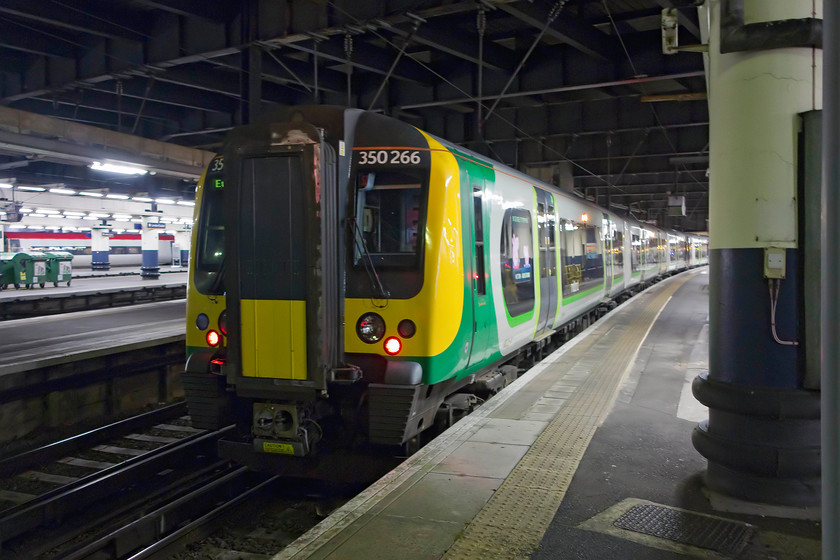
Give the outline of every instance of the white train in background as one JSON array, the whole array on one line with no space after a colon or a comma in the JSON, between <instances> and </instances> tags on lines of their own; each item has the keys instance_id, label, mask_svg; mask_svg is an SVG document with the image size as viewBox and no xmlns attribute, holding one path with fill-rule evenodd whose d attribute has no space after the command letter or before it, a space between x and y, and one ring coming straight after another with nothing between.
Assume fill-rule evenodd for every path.
<instances>
[{"instance_id":1,"label":"white train in background","mask_svg":"<svg viewBox=\"0 0 840 560\"><path fill-rule=\"evenodd\" d=\"M2 249L9 252L42 252L63 251L73 254L72 267L77 268L91 268L91 239L89 234L77 232L60 233L54 232L28 232L6 231L5 236L5 245ZM131 266L141 266L142 262L141 237L139 233L123 233L110 236L110 252L109 261L112 267ZM159 237L158 252L158 261L160 266L172 265L179 255L178 251L173 251L174 235L161 233Z\"/></svg>"}]
</instances>

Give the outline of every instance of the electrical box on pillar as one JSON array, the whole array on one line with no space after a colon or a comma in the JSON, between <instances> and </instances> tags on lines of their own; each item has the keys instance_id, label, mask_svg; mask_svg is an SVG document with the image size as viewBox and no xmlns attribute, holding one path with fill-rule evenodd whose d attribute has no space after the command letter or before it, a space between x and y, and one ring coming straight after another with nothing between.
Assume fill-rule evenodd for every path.
<instances>
[{"instance_id":1,"label":"electrical box on pillar","mask_svg":"<svg viewBox=\"0 0 840 560\"><path fill-rule=\"evenodd\" d=\"M764 250L765 255L764 262L764 277L770 279L785 279L785 250L782 248L769 247Z\"/></svg>"}]
</instances>

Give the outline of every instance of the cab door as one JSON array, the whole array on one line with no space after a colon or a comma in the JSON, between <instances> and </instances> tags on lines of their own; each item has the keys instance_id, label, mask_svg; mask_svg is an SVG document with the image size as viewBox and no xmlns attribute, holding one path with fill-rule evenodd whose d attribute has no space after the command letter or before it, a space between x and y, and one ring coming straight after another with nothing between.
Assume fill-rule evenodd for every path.
<instances>
[{"instance_id":1,"label":"cab door","mask_svg":"<svg viewBox=\"0 0 840 560\"><path fill-rule=\"evenodd\" d=\"M490 357L495 344L491 344L491 332L495 332L495 316L493 310L487 264L489 260L487 253L488 244L485 235L486 212L485 195L485 187L492 185L492 177L485 177L489 173L493 174L492 170L469 164L466 175L468 180L467 190L471 195L472 202L469 206L469 216L471 233L468 237L472 242L470 265L473 324L473 337L469 361L469 366L477 366Z\"/></svg>"}]
</instances>

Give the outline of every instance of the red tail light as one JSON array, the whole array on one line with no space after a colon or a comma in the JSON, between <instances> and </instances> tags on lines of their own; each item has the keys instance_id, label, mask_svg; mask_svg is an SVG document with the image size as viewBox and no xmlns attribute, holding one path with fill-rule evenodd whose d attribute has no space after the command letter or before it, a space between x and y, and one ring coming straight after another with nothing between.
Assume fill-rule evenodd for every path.
<instances>
[{"instance_id":1,"label":"red tail light","mask_svg":"<svg viewBox=\"0 0 840 560\"><path fill-rule=\"evenodd\" d=\"M401 350L401 341L395 337L391 337L385 340L384 345L385 352L390 355L394 355L398 354Z\"/></svg>"},{"instance_id":2,"label":"red tail light","mask_svg":"<svg viewBox=\"0 0 840 560\"><path fill-rule=\"evenodd\" d=\"M215 347L219 345L221 341L221 336L218 332L214 330L209 330L206 335L206 340L209 346Z\"/></svg>"}]
</instances>

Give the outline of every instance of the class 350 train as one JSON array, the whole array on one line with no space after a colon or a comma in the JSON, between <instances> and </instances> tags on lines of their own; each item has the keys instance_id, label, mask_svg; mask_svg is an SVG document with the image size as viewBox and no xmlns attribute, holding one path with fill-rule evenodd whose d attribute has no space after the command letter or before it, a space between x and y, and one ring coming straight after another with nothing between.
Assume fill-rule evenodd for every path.
<instances>
[{"instance_id":1,"label":"class 350 train","mask_svg":"<svg viewBox=\"0 0 840 560\"><path fill-rule=\"evenodd\" d=\"M190 265L187 326L188 361L182 378L192 420L197 427L212 428L235 423L238 433L220 444L221 454L261 470L311 469L336 454L397 445L410 453L426 430L452 421L454 416L507 385L523 367L588 324L617 301L668 274L708 262L706 237L665 230L607 211L586 200L382 114L335 107L288 107L253 124L234 129L198 185Z\"/></svg>"}]
</instances>

